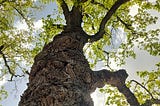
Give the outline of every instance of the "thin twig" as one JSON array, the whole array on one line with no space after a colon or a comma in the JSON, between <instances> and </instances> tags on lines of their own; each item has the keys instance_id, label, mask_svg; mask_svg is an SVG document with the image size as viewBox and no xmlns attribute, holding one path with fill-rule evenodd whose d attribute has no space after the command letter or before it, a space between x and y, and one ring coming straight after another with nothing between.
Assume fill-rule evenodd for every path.
<instances>
[{"instance_id":1,"label":"thin twig","mask_svg":"<svg viewBox=\"0 0 160 106\"><path fill-rule=\"evenodd\" d=\"M110 67L109 62L110 61L109 52L108 52L104 50L103 51L107 56L107 65L106 66L112 71L114 70Z\"/></svg>"},{"instance_id":2,"label":"thin twig","mask_svg":"<svg viewBox=\"0 0 160 106\"><path fill-rule=\"evenodd\" d=\"M106 51L99 48L97 48L106 54L107 56L107 62L106 66L112 71L114 70L110 67L109 62L109 52Z\"/></svg>"},{"instance_id":3,"label":"thin twig","mask_svg":"<svg viewBox=\"0 0 160 106\"><path fill-rule=\"evenodd\" d=\"M11 75L11 77L9 81L12 81L13 79L13 77L23 77L25 75L15 75L10 68L10 67L7 62L7 60L4 53L3 54L2 50L0 50L0 54L1 54L4 61L6 68L7 66L8 71Z\"/></svg>"},{"instance_id":4,"label":"thin twig","mask_svg":"<svg viewBox=\"0 0 160 106\"><path fill-rule=\"evenodd\" d=\"M30 22L29 22L28 18L26 18L24 14L23 15L22 11L13 6L12 6L16 11L19 15L20 13L20 15L25 21L29 28L32 27Z\"/></svg>"},{"instance_id":5,"label":"thin twig","mask_svg":"<svg viewBox=\"0 0 160 106\"><path fill-rule=\"evenodd\" d=\"M146 90L151 97L153 99L154 99L153 95L151 93L147 88L137 81L135 80L131 80L131 82L134 82L141 86L142 88Z\"/></svg>"}]
</instances>

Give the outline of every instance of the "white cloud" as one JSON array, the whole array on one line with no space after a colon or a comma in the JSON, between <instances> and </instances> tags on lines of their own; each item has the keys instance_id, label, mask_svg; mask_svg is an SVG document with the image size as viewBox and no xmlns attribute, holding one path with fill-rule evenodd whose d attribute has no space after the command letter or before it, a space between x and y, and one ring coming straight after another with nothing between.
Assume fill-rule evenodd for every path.
<instances>
[{"instance_id":1,"label":"white cloud","mask_svg":"<svg viewBox=\"0 0 160 106\"><path fill-rule=\"evenodd\" d=\"M15 23L15 27L19 30L27 30L28 28L27 24L26 24L25 20L21 20L23 21L18 21Z\"/></svg>"},{"instance_id":2,"label":"white cloud","mask_svg":"<svg viewBox=\"0 0 160 106\"><path fill-rule=\"evenodd\" d=\"M19 30L28 30L28 26L25 21L25 20L21 21L17 21L15 24L15 27ZM34 21L33 24L35 29L38 30L42 28L43 24L42 20L37 20L39 21Z\"/></svg>"},{"instance_id":3,"label":"white cloud","mask_svg":"<svg viewBox=\"0 0 160 106\"><path fill-rule=\"evenodd\" d=\"M106 102L105 94L101 93L97 87L96 91L91 94L91 96L94 102L94 106L105 106L105 100Z\"/></svg>"},{"instance_id":4,"label":"white cloud","mask_svg":"<svg viewBox=\"0 0 160 106\"><path fill-rule=\"evenodd\" d=\"M43 24L42 20L37 20L39 21L34 22L34 28L37 29L41 29L43 25Z\"/></svg>"},{"instance_id":5,"label":"white cloud","mask_svg":"<svg viewBox=\"0 0 160 106\"><path fill-rule=\"evenodd\" d=\"M137 5L132 5L134 6L130 7L130 12L128 13L132 16L135 16L138 12L138 10L139 6Z\"/></svg>"}]
</instances>

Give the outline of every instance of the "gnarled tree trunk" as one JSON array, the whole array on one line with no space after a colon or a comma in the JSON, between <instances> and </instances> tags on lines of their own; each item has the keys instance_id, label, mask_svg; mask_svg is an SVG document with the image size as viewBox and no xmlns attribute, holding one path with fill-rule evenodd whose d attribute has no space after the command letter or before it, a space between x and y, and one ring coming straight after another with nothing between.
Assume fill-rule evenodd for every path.
<instances>
[{"instance_id":1,"label":"gnarled tree trunk","mask_svg":"<svg viewBox=\"0 0 160 106\"><path fill-rule=\"evenodd\" d=\"M19 106L93 106L93 102L89 94L94 91L98 87L103 87L105 82L113 86L118 87L119 91L123 93L126 97L128 102L133 106L139 106L138 101L130 91L125 85L125 81L128 75L124 70L120 70L116 72L111 72L107 70L95 71L97 72L91 70L87 61L83 53L83 48L85 44L89 40L92 42L99 40L103 36L104 32L104 26L105 24L120 5L130 0L118 0L112 7L110 11L106 15L102 21L101 26L99 32L93 36L89 36L83 31L81 27L82 19L82 14L78 6L74 6L70 12L64 0L61 0L61 6L63 10L67 25L62 33L54 37L53 41L46 45L43 49L35 58L29 77L29 81L27 90L23 94L19 103Z\"/></svg>"},{"instance_id":2,"label":"gnarled tree trunk","mask_svg":"<svg viewBox=\"0 0 160 106\"><path fill-rule=\"evenodd\" d=\"M44 47L44 49L35 57L35 61L32 67L29 80L28 88L23 95L20 103L19 106L93 106L93 103L90 97L90 94L92 90L93 76L88 63L83 54L83 50L84 42L86 39L85 37L81 37L83 33L83 31L79 30L80 31L72 32L65 32L65 31L55 37L54 40Z\"/></svg>"}]
</instances>

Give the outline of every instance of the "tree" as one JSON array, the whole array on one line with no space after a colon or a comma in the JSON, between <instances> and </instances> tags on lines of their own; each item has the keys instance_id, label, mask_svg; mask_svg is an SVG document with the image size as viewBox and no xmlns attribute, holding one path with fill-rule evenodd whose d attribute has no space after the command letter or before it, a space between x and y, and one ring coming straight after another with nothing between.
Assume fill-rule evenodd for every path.
<instances>
[{"instance_id":1,"label":"tree","mask_svg":"<svg viewBox=\"0 0 160 106\"><path fill-rule=\"evenodd\" d=\"M159 1L157 0L155 4L148 1L132 0L134 1L126 0L108 0L110 1L93 0L89 1L85 0L76 0L71 1L57 0L57 5L58 3L60 8L58 17L61 17L61 12L64 16L66 24L65 25L62 18L57 21L53 19L50 14L47 19L44 19L44 32L40 36L43 40L45 44L42 50L35 56L33 65L29 74L29 81L27 89L22 96L20 101L19 106L78 106L93 106L93 103L90 97L90 93L94 91L98 87L102 87L106 84L116 87L119 92L126 98L127 102L123 102L123 105L128 103L132 106L150 106L153 104L160 104L159 95L158 93L154 93L154 89L159 89L159 78L160 72L159 68L154 72L139 72L139 76L148 78L146 85L148 86L148 89L141 84L135 81L130 81L137 83L149 93L149 97L145 97L144 99L139 99L141 96L141 92L136 92L134 95L129 88L130 84L126 84L126 79L128 76L126 70L122 69L115 71L111 69L109 70L105 69L97 71L92 71L91 67L92 67L96 64L98 60L103 60L109 68L109 58L113 58L120 63L118 65L124 64L125 58L131 56L135 59L135 55L133 48L137 43L139 47L148 51L151 55L160 56L159 47L159 29L148 30L147 26L151 24L156 23L157 17L151 16L148 12L148 10L154 9L155 11L159 11ZM109 51L103 50L103 46L104 47L111 44L112 36L117 31L120 26L126 33L126 40L128 41L122 43L119 47L119 51ZM84 54L84 46L88 43L90 48L87 53L88 57L94 60L93 64L89 64ZM130 7L137 4L139 9L137 15L133 16L129 14ZM8 70L12 77L17 76L13 73L10 73L10 69L8 67ZM151 87L151 82L156 82L156 86ZM3 53L3 45L1 50L0 48L2 56L5 60ZM37 46L36 46L31 53L35 53L33 51L37 50ZM55 35L52 41L49 39ZM158 68L160 65L157 64ZM5 65L9 67L8 64Z\"/></svg>"}]
</instances>

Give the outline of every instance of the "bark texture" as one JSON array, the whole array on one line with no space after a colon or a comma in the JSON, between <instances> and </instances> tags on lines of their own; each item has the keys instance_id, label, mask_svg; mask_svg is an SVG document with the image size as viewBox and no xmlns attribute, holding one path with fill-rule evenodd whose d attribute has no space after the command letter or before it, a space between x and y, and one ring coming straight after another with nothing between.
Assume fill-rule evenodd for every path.
<instances>
[{"instance_id":1,"label":"bark texture","mask_svg":"<svg viewBox=\"0 0 160 106\"><path fill-rule=\"evenodd\" d=\"M44 49L35 57L35 61L32 67L30 75L29 80L28 88L23 95L19 104L19 106L93 106L93 103L90 96L93 79L92 72L90 69L89 65L83 54L83 47L86 40L86 38L82 36L83 32L80 31L76 32L63 32L55 37L54 40L44 47Z\"/></svg>"},{"instance_id":2,"label":"bark texture","mask_svg":"<svg viewBox=\"0 0 160 106\"><path fill-rule=\"evenodd\" d=\"M87 35L81 28L82 18L82 14L79 6L74 6L70 12L64 0L60 0L61 5L66 21L66 26L63 32L55 37L54 37L53 41L46 45L40 53L35 57L33 66L32 66L29 78L28 88L26 89L24 93L21 97L21 101L19 102L19 106L93 106L93 102L90 95L94 90L95 92L96 87L104 87L105 83L110 84L118 88L118 90L126 96L128 102L133 106L139 106L139 104L133 93L125 86L125 81L128 75L125 70L120 70L116 72L111 72L107 70L93 71L90 68L88 62L85 57L83 53L83 48L85 44L90 40L92 42L96 41L103 37L104 31L104 26L118 7L129 0L117 0L108 12L102 21L100 27L100 31L96 35L92 36Z\"/></svg>"},{"instance_id":3,"label":"bark texture","mask_svg":"<svg viewBox=\"0 0 160 106\"><path fill-rule=\"evenodd\" d=\"M22 96L20 101L19 106L93 106L93 102L90 96L91 93L95 91L96 87L103 87L107 83L118 88L120 92L124 93L126 97L127 95L129 98L131 94L134 96L130 91L125 85L125 81L128 75L125 70L120 70L116 72L111 72L107 70L93 71L90 68L88 62L85 57L83 53L83 45L87 42L88 38L85 36L85 32L80 28L76 28L75 30L69 31L64 31L60 34L55 37L52 42L45 46L41 52L35 57L34 63L31 69L31 74L30 72L28 87ZM133 104L132 106L139 106L135 103L138 103L137 99L132 97L127 100Z\"/></svg>"}]
</instances>

